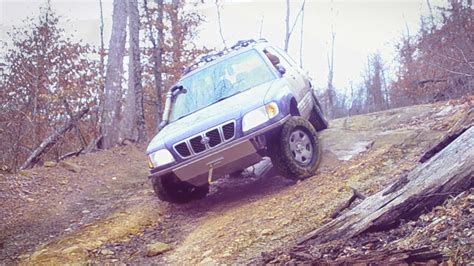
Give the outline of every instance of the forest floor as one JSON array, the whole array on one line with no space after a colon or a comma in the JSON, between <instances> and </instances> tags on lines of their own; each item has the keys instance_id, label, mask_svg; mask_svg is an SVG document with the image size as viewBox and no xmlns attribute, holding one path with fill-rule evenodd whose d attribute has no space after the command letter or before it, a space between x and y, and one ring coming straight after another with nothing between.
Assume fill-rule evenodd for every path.
<instances>
[{"instance_id":1,"label":"forest floor","mask_svg":"<svg viewBox=\"0 0 474 266\"><path fill-rule=\"evenodd\" d=\"M0 264L27 263L35 264L92 263L184 263L189 264L287 262L306 262L321 259L328 261L361 255L386 248L401 249L424 247L439 251L454 262L473 262L473 228L474 197L471 190L420 217L417 221L408 221L391 231L368 234L336 246L319 249L310 245L295 247L296 239L331 220L330 214L351 196L351 186L365 195L372 195L415 167L421 155L440 140L464 118L473 115L474 98L428 105L413 106L330 121L330 128L320 133L323 149L322 165L314 176L296 184L276 174L268 159L251 168L241 177L221 179L211 186L211 192L205 199L181 205L175 205L161 202L155 197L149 181L144 147L129 145L68 159L65 164L38 167L15 174L0 174ZM147 256L147 244L164 243L165 253L155 256Z\"/></svg>"}]
</instances>

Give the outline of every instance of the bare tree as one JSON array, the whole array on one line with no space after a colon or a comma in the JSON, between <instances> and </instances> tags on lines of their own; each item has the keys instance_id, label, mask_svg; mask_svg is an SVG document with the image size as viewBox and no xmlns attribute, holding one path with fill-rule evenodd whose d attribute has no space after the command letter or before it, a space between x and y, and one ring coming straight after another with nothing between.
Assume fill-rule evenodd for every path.
<instances>
[{"instance_id":1,"label":"bare tree","mask_svg":"<svg viewBox=\"0 0 474 266\"><path fill-rule=\"evenodd\" d=\"M100 67L101 87L101 91L103 94L104 88L104 82L105 78L104 74L105 64L105 55L104 36L104 28L103 9L102 0L99 0L100 14L100 64L99 69Z\"/></svg>"},{"instance_id":2,"label":"bare tree","mask_svg":"<svg viewBox=\"0 0 474 266\"><path fill-rule=\"evenodd\" d=\"M182 26L179 19L179 15L178 13L180 10L180 0L172 0L172 5L173 7L171 12L170 10L171 29L172 27L171 31L173 39L173 54L172 52L173 63L177 63L180 61L182 52L182 50L177 48L180 47L181 40L181 36L179 34L180 31Z\"/></svg>"},{"instance_id":3,"label":"bare tree","mask_svg":"<svg viewBox=\"0 0 474 266\"><path fill-rule=\"evenodd\" d=\"M125 106L120 130L122 139L130 139L139 142L143 142L146 138L145 121L143 103L143 87L141 83L142 71L140 60L139 34L140 26L138 6L137 0L128 0L127 6L129 21L128 25L129 31L129 54L128 85L127 96L125 102Z\"/></svg>"},{"instance_id":4,"label":"bare tree","mask_svg":"<svg viewBox=\"0 0 474 266\"><path fill-rule=\"evenodd\" d=\"M285 28L285 33L284 46L284 50L287 51L288 51L290 36L291 36L290 29L290 13L291 15L290 6L290 0L286 0L286 9Z\"/></svg>"},{"instance_id":5,"label":"bare tree","mask_svg":"<svg viewBox=\"0 0 474 266\"><path fill-rule=\"evenodd\" d=\"M304 13L305 13L304 9L305 5L305 1L304 0L302 5L301 12L301 18L300 35L300 67L303 67L303 45L304 21Z\"/></svg>"},{"instance_id":6,"label":"bare tree","mask_svg":"<svg viewBox=\"0 0 474 266\"><path fill-rule=\"evenodd\" d=\"M335 104L334 106L335 99L334 99L336 95L333 83L334 71L334 49L335 37L335 33L336 32L332 31L331 48L331 53L328 57L328 83L325 96L326 100L326 109L329 117L333 117L334 110Z\"/></svg>"},{"instance_id":7,"label":"bare tree","mask_svg":"<svg viewBox=\"0 0 474 266\"><path fill-rule=\"evenodd\" d=\"M104 92L105 88L105 56L106 54L104 42L104 26L103 9L102 0L99 0L100 23L99 29L100 31L100 44L99 57L100 55L99 69L100 75L99 73L100 78L99 85L99 94L95 97L97 98L97 102L99 102L98 116L98 120L102 117L103 111Z\"/></svg>"},{"instance_id":8,"label":"bare tree","mask_svg":"<svg viewBox=\"0 0 474 266\"><path fill-rule=\"evenodd\" d=\"M225 39L223 35L222 28L221 16L220 9L220 5L219 0L216 0L215 3L217 12L218 20L219 33L221 38L225 48L227 45Z\"/></svg>"},{"instance_id":9,"label":"bare tree","mask_svg":"<svg viewBox=\"0 0 474 266\"><path fill-rule=\"evenodd\" d=\"M123 61L126 37L127 7L125 0L114 0L113 17L112 31L109 43L109 49L105 82L104 105L101 129L103 137L102 146L104 148L109 148L115 145L118 140L118 125L121 106L120 101L122 77L123 73Z\"/></svg>"},{"instance_id":10,"label":"bare tree","mask_svg":"<svg viewBox=\"0 0 474 266\"><path fill-rule=\"evenodd\" d=\"M285 27L285 31L284 46L284 50L288 52L290 39L294 29L298 21L304 10L305 2L307 0L303 0L301 7L291 27L290 26L290 17L291 13L290 6L290 0L286 0L286 8Z\"/></svg>"},{"instance_id":11,"label":"bare tree","mask_svg":"<svg viewBox=\"0 0 474 266\"><path fill-rule=\"evenodd\" d=\"M264 21L264 16L262 13L260 24L259 34L259 38L262 38L263 25Z\"/></svg>"},{"instance_id":12,"label":"bare tree","mask_svg":"<svg viewBox=\"0 0 474 266\"><path fill-rule=\"evenodd\" d=\"M385 89L385 80L384 76L383 63L380 54L376 53L368 58L368 62L367 71L365 79L365 84L367 92L367 99L366 103L369 112L378 111L386 108L386 103L384 93Z\"/></svg>"},{"instance_id":13,"label":"bare tree","mask_svg":"<svg viewBox=\"0 0 474 266\"><path fill-rule=\"evenodd\" d=\"M154 75L154 85L156 96L156 125L158 126L161 122L163 105L162 104L162 74L163 42L163 0L156 0L157 6L157 26L156 24L157 32L157 37L155 38L151 13L148 7L148 1L144 0L144 8L145 14L147 21L148 37L152 45L153 77Z\"/></svg>"}]
</instances>

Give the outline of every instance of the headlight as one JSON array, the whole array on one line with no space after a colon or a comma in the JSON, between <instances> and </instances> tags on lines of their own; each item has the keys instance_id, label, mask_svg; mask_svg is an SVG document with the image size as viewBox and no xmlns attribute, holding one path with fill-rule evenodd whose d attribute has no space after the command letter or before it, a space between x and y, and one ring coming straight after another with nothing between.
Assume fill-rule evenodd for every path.
<instances>
[{"instance_id":1,"label":"headlight","mask_svg":"<svg viewBox=\"0 0 474 266\"><path fill-rule=\"evenodd\" d=\"M166 149L162 149L150 154L149 153L150 168L153 168L165 165L171 163L175 162L174 158L170 152Z\"/></svg>"},{"instance_id":2,"label":"headlight","mask_svg":"<svg viewBox=\"0 0 474 266\"><path fill-rule=\"evenodd\" d=\"M243 126L243 131L246 132L266 122L270 119L278 115L279 114L279 110L278 105L274 102L270 102L272 103L266 104L266 105L249 112L250 113L245 114L242 121Z\"/></svg>"}]
</instances>

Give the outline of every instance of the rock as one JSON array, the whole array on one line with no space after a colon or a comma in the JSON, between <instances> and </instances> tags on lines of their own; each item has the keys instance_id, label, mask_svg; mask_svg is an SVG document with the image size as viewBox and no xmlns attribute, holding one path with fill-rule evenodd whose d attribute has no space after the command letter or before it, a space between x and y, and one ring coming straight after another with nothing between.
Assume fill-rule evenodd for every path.
<instances>
[{"instance_id":1,"label":"rock","mask_svg":"<svg viewBox=\"0 0 474 266\"><path fill-rule=\"evenodd\" d=\"M48 161L44 162L43 166L46 167L54 167L58 164L56 162L52 161Z\"/></svg>"},{"instance_id":2,"label":"rock","mask_svg":"<svg viewBox=\"0 0 474 266\"><path fill-rule=\"evenodd\" d=\"M99 252L103 255L114 255L114 252L112 250L108 249L104 249Z\"/></svg>"},{"instance_id":3,"label":"rock","mask_svg":"<svg viewBox=\"0 0 474 266\"><path fill-rule=\"evenodd\" d=\"M213 250L211 249L206 251L202 254L203 259L204 258L209 257L211 254Z\"/></svg>"},{"instance_id":4,"label":"rock","mask_svg":"<svg viewBox=\"0 0 474 266\"><path fill-rule=\"evenodd\" d=\"M217 262L213 259L210 257L208 257L202 260L202 261L197 264L199 265L217 265Z\"/></svg>"},{"instance_id":5,"label":"rock","mask_svg":"<svg viewBox=\"0 0 474 266\"><path fill-rule=\"evenodd\" d=\"M259 233L263 236L270 235L274 232L272 230L267 228L268 229L264 229Z\"/></svg>"},{"instance_id":6,"label":"rock","mask_svg":"<svg viewBox=\"0 0 474 266\"><path fill-rule=\"evenodd\" d=\"M20 260L28 259L30 257L29 254L23 254L19 256L18 255L17 259Z\"/></svg>"},{"instance_id":7,"label":"rock","mask_svg":"<svg viewBox=\"0 0 474 266\"><path fill-rule=\"evenodd\" d=\"M81 170L81 169L78 165L71 162L63 161L62 161L58 164L65 169L75 173L79 173Z\"/></svg>"},{"instance_id":8,"label":"rock","mask_svg":"<svg viewBox=\"0 0 474 266\"><path fill-rule=\"evenodd\" d=\"M146 255L149 257L155 256L163 253L167 251L171 250L171 246L165 243L161 242L154 242L156 243L148 244L146 246Z\"/></svg>"},{"instance_id":9,"label":"rock","mask_svg":"<svg viewBox=\"0 0 474 266\"><path fill-rule=\"evenodd\" d=\"M30 199L29 197L25 199L29 202L34 202L35 200L31 198Z\"/></svg>"},{"instance_id":10,"label":"rock","mask_svg":"<svg viewBox=\"0 0 474 266\"><path fill-rule=\"evenodd\" d=\"M91 212L90 211L86 209L82 211L83 214L87 214Z\"/></svg>"}]
</instances>

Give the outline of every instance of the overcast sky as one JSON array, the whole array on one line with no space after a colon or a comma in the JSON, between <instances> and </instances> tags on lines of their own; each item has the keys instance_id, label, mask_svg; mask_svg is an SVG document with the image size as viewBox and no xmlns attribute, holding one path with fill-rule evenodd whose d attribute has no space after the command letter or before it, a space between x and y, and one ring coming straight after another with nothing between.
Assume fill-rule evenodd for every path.
<instances>
[{"instance_id":1,"label":"overcast sky","mask_svg":"<svg viewBox=\"0 0 474 266\"><path fill-rule=\"evenodd\" d=\"M408 28L412 34L418 30L421 14L426 15L428 11L425 0L389 1L378 0L366 1L315 1L307 0L305 9L303 43L303 67L309 71L317 86L325 87L327 74L327 56L330 52L331 32L335 31L335 50L334 81L336 87L342 88L348 85L350 81L359 82L361 73L367 62L368 53L380 52L387 65L393 65L395 43ZM221 9L222 26L223 34L229 46L240 39L258 38L262 25L262 37L282 48L285 30L286 1L256 1L236 0L225 1ZM62 24L68 33L74 34L76 38L95 44L99 44L99 7L98 0L51 0L52 6L63 18ZM14 25L21 23L26 17L36 16L40 7L46 0L0 0L0 36L2 40L7 40L6 32ZM223 46L218 30L216 6L212 2L201 4L196 9L206 17L206 22L201 25L198 43L210 48ZM300 22L298 23L292 36L290 47L290 55L299 63ZM112 0L103 0L107 44L110 34L112 11ZM301 0L291 0L292 24L301 4ZM438 0L430 0L433 6L443 4Z\"/></svg>"}]
</instances>

